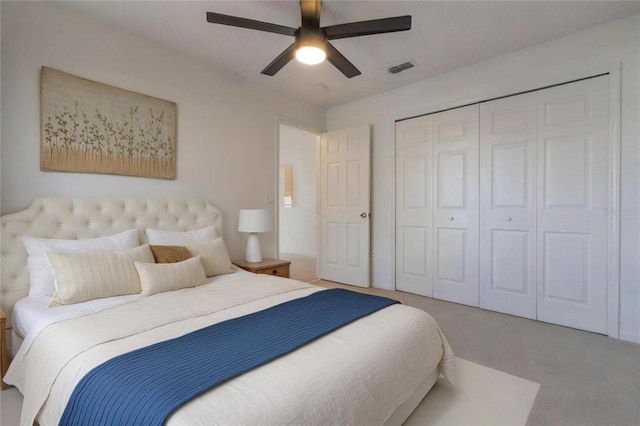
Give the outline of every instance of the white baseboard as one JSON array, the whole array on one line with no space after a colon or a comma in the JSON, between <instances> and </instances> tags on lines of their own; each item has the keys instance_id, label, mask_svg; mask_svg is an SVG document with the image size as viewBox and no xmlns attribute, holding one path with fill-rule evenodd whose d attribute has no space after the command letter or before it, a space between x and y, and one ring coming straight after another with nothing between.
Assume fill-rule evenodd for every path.
<instances>
[{"instance_id":1,"label":"white baseboard","mask_svg":"<svg viewBox=\"0 0 640 426\"><path fill-rule=\"evenodd\" d=\"M619 337L619 339L636 343L640 343L640 335L620 330Z\"/></svg>"}]
</instances>

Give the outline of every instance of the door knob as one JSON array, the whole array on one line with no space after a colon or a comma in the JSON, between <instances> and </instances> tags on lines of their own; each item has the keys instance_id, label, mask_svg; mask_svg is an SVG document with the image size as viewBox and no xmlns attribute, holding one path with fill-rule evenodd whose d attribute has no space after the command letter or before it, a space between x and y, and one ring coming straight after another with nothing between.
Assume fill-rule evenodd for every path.
<instances>
[{"instance_id":1,"label":"door knob","mask_svg":"<svg viewBox=\"0 0 640 426\"><path fill-rule=\"evenodd\" d=\"M450 221L454 221L454 217L450 217L449 221L450 219Z\"/></svg>"},{"instance_id":2,"label":"door knob","mask_svg":"<svg viewBox=\"0 0 640 426\"><path fill-rule=\"evenodd\" d=\"M366 212L362 212L360 215L360 217L364 219L367 218L368 214Z\"/></svg>"},{"instance_id":3,"label":"door knob","mask_svg":"<svg viewBox=\"0 0 640 426\"><path fill-rule=\"evenodd\" d=\"M510 218L509 216L506 220L508 221L506 222L511 222L512 220L511 216Z\"/></svg>"}]
</instances>

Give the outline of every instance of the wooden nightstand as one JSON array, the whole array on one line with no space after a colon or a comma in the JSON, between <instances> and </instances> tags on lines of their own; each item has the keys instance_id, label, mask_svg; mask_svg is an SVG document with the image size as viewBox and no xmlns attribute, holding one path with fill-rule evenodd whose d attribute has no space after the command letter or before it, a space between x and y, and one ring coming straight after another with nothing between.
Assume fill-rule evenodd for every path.
<instances>
[{"instance_id":1,"label":"wooden nightstand","mask_svg":"<svg viewBox=\"0 0 640 426\"><path fill-rule=\"evenodd\" d=\"M2 378L4 377L7 371L8 367L8 359L6 341L6 316L4 312L0 309L0 373ZM3 382L5 381L0 380L0 388L3 390L9 387Z\"/></svg>"},{"instance_id":2,"label":"wooden nightstand","mask_svg":"<svg viewBox=\"0 0 640 426\"><path fill-rule=\"evenodd\" d=\"M286 278L290 278L290 261L264 258L262 262L247 262L243 260L234 260L233 263L237 266L250 272L258 274L267 274Z\"/></svg>"}]
</instances>

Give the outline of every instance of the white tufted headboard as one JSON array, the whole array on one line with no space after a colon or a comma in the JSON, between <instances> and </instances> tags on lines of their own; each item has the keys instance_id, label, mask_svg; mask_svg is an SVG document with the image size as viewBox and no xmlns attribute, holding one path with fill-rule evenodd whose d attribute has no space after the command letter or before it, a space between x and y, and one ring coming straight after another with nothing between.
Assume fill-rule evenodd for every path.
<instances>
[{"instance_id":1,"label":"white tufted headboard","mask_svg":"<svg viewBox=\"0 0 640 426\"><path fill-rule=\"evenodd\" d=\"M0 274L1 307L7 316L7 326L11 327L11 315L13 306L17 300L27 295L29 291L29 277L27 263L27 253L21 239L24 235L45 238L80 239L105 236L135 228L139 230L140 243L146 242L144 228L157 228L167 230L183 231L197 229L213 225L217 228L218 235L222 235L222 216L220 211L205 200L192 198L160 199L136 198L88 198L46 197L36 199L26 210L1 217Z\"/></svg>"}]
</instances>

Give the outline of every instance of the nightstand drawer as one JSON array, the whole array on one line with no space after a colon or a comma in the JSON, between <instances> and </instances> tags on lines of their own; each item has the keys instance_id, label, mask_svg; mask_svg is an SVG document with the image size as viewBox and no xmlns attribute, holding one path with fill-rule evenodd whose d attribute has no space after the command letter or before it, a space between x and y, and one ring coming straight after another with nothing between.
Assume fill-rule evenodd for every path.
<instances>
[{"instance_id":1,"label":"nightstand drawer","mask_svg":"<svg viewBox=\"0 0 640 426\"><path fill-rule=\"evenodd\" d=\"M257 273L262 274L266 274L287 278L289 278L289 265L285 265L283 266L266 268L256 271Z\"/></svg>"},{"instance_id":2,"label":"nightstand drawer","mask_svg":"<svg viewBox=\"0 0 640 426\"><path fill-rule=\"evenodd\" d=\"M258 274L266 274L286 278L290 278L290 261L285 260L264 258L261 262L247 262L243 260L234 260L233 263L237 266L250 272Z\"/></svg>"}]
</instances>

